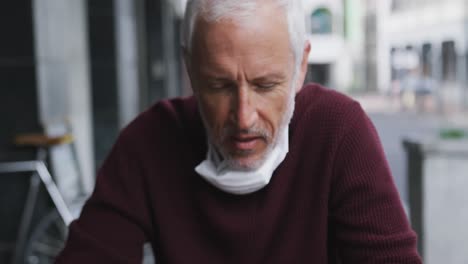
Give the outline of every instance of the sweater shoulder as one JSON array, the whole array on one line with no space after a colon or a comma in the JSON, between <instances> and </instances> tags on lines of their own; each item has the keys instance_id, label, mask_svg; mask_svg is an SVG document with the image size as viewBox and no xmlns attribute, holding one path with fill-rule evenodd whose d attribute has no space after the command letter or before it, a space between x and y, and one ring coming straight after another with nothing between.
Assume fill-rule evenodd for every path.
<instances>
[{"instance_id":1,"label":"sweater shoulder","mask_svg":"<svg viewBox=\"0 0 468 264\"><path fill-rule=\"evenodd\" d=\"M314 84L310 84L303 87L303 89L297 94L295 112L290 124L290 146L295 156L299 159L305 155L308 157L321 157L320 159L325 162L333 163L339 150L340 146L346 140L348 133L354 129L367 129L367 115L361 107L359 103L347 96L336 91Z\"/></svg>"},{"instance_id":2,"label":"sweater shoulder","mask_svg":"<svg viewBox=\"0 0 468 264\"><path fill-rule=\"evenodd\" d=\"M190 97L167 99L157 102L140 114L122 130L119 136L119 141L131 142L131 144L140 143L145 144L157 141L167 142L178 137L187 135L190 130L191 136L199 136L202 131L202 126L201 119L199 115L196 100L193 96Z\"/></svg>"},{"instance_id":3,"label":"sweater shoulder","mask_svg":"<svg viewBox=\"0 0 468 264\"><path fill-rule=\"evenodd\" d=\"M352 125L354 119L358 116L366 115L365 114L359 103L350 97L339 92L316 84L309 84L304 86L302 90L296 95L296 108L293 122L301 125L308 124L315 127L319 126L323 129L344 128Z\"/></svg>"}]
</instances>

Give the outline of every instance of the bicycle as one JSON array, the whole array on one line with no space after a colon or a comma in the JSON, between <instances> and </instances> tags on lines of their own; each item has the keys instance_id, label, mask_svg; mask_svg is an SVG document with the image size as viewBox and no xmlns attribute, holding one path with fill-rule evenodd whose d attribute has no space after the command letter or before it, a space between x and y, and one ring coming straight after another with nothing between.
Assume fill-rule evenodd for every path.
<instances>
[{"instance_id":1,"label":"bicycle","mask_svg":"<svg viewBox=\"0 0 468 264\"><path fill-rule=\"evenodd\" d=\"M30 172L30 186L21 218L11 264L51 264L64 247L67 237L69 224L80 215L82 206L90 194L85 192L80 178L80 169L71 134L63 134L59 136L52 137L42 134L31 134L27 135L19 135L14 142L16 146L37 148L37 155L36 160L4 162L0 162L0 174L8 174ZM44 186L46 191L52 202L53 208L46 214L41 219L31 232L32 218L40 186ZM149 244L145 244L143 248L144 255L143 264L155 264L153 253ZM56 184L61 179L62 183ZM52 175L56 176L54 180Z\"/></svg>"},{"instance_id":2,"label":"bicycle","mask_svg":"<svg viewBox=\"0 0 468 264\"><path fill-rule=\"evenodd\" d=\"M33 148L37 150L36 160L0 162L0 174L21 175L30 175L29 188L22 213L11 260L11 264L29 263L27 264L50 263L63 247L67 234L67 227L78 215L88 194L84 193L79 177L79 168L73 143L73 137L69 134L52 137L42 134L29 134L16 136L15 145L19 147ZM33 227L32 219L41 186L44 187L53 204L53 208ZM65 173L63 169L64 165L68 166L68 183L74 185L73 189L68 188L67 192L60 189L52 175L60 175L49 171L51 169ZM63 163L65 157L72 158L68 162ZM65 197L62 193L68 193ZM51 163L55 163L53 167Z\"/></svg>"}]
</instances>

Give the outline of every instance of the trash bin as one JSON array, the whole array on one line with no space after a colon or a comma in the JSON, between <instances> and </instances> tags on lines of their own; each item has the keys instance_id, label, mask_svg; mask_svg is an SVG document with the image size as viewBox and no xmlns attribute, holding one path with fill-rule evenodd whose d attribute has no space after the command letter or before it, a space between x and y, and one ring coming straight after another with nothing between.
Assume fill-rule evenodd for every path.
<instances>
[{"instance_id":1,"label":"trash bin","mask_svg":"<svg viewBox=\"0 0 468 264\"><path fill-rule=\"evenodd\" d=\"M443 263L447 264L468 263L468 140L465 136L457 139L407 137L402 141L407 155L408 192L411 223L419 238L418 248L426 264L436 264Z\"/></svg>"}]
</instances>

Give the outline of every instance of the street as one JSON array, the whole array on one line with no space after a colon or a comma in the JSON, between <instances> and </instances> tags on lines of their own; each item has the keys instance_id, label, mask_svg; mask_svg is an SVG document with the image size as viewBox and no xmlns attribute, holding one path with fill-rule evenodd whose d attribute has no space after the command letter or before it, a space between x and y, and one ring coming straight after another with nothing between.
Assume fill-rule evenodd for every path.
<instances>
[{"instance_id":1,"label":"street","mask_svg":"<svg viewBox=\"0 0 468 264\"><path fill-rule=\"evenodd\" d=\"M407 198L408 197L406 189L407 185L406 170L406 154L402 144L402 140L405 136L412 135L423 136L423 137L436 135L441 127L440 119L433 116L422 116L412 113L406 113L396 112L394 113L369 113L370 117L377 129L394 178L401 197L403 201L408 201Z\"/></svg>"},{"instance_id":2,"label":"street","mask_svg":"<svg viewBox=\"0 0 468 264\"><path fill-rule=\"evenodd\" d=\"M380 96L362 96L353 98L359 101L370 117L374 124L378 132L393 175L402 200L408 202L406 167L406 154L402 144L402 141L405 136L420 137L424 138L429 137L437 137L441 129L452 127L467 127L467 118L460 115L456 118L444 118L432 113L419 114L414 112L404 112L397 110L387 98Z\"/></svg>"}]
</instances>

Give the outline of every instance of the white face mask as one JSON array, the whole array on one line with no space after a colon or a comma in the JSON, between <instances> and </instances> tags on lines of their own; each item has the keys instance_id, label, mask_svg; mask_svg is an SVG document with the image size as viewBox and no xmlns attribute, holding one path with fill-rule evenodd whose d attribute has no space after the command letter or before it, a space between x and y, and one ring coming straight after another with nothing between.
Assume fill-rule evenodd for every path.
<instances>
[{"instance_id":1,"label":"white face mask","mask_svg":"<svg viewBox=\"0 0 468 264\"><path fill-rule=\"evenodd\" d=\"M254 170L249 171L233 170L227 167L221 160L211 143L209 146L207 158L195 168L195 171L207 181L219 189L232 194L242 195L252 193L263 188L269 183L274 171L284 159L289 150L289 134L288 132L289 126L286 125L279 135L278 142L268 154L260 167Z\"/></svg>"}]
</instances>

